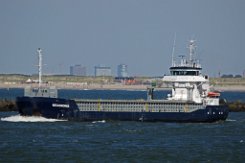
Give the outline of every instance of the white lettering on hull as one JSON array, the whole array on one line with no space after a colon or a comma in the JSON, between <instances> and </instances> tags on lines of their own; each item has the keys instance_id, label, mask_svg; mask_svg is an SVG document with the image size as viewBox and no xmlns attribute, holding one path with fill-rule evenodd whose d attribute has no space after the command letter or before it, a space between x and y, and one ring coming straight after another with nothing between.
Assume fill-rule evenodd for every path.
<instances>
[{"instance_id":1,"label":"white lettering on hull","mask_svg":"<svg viewBox=\"0 0 245 163\"><path fill-rule=\"evenodd\" d=\"M69 108L69 104L60 104L54 103L53 102L52 107L54 107L67 108Z\"/></svg>"}]
</instances>

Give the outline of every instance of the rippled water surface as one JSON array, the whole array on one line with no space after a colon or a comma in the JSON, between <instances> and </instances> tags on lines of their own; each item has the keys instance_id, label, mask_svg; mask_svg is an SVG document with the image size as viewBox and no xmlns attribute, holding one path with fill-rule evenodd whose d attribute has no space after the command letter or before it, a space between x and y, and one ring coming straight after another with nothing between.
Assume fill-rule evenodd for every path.
<instances>
[{"instance_id":1,"label":"rippled water surface","mask_svg":"<svg viewBox=\"0 0 245 163\"><path fill-rule=\"evenodd\" d=\"M245 159L245 113L230 113L228 118L225 122L209 123L169 123L115 122L100 121L96 122L78 122L58 121L54 119L47 119L40 117L25 117L19 116L17 112L0 112L0 162L6 163L13 162L194 162L216 162L227 163L239 162L243 163ZM110 91L88 90L84 91L74 90L59 90L59 96L65 98L82 98L105 99L146 99L146 91ZM0 98L14 99L17 96L23 96L23 89L0 89ZM245 101L245 92L223 92L221 95L230 101L237 100ZM154 96L159 99L167 97L168 91L157 91Z\"/></svg>"},{"instance_id":2,"label":"rippled water surface","mask_svg":"<svg viewBox=\"0 0 245 163\"><path fill-rule=\"evenodd\" d=\"M25 162L29 161L34 162L244 162L245 158L245 113L231 113L228 120L224 122L210 123L167 123L117 122L108 122L104 121L94 122L63 122L39 120L38 117L33 121L29 121L24 119L19 119L18 113L10 112L0 113L1 120L0 123L0 162Z\"/></svg>"}]
</instances>

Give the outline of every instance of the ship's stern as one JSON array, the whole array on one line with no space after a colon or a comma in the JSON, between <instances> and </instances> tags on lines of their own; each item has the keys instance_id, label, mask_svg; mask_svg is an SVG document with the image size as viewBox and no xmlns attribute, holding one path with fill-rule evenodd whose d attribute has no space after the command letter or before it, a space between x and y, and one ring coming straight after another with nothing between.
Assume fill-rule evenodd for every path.
<instances>
[{"instance_id":1,"label":"ship's stern","mask_svg":"<svg viewBox=\"0 0 245 163\"><path fill-rule=\"evenodd\" d=\"M206 113L208 120L208 121L212 122L219 121L225 121L227 118L229 114L229 110L227 105L220 105L216 106L206 106Z\"/></svg>"}]
</instances>

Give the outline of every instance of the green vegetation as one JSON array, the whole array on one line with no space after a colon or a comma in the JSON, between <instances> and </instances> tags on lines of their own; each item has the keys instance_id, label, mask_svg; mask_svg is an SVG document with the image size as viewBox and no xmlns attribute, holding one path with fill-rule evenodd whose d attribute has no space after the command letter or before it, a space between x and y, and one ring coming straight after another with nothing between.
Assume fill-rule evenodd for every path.
<instances>
[{"instance_id":1,"label":"green vegetation","mask_svg":"<svg viewBox=\"0 0 245 163\"><path fill-rule=\"evenodd\" d=\"M114 77L104 77L84 76L80 76L62 75L43 75L42 78L43 83L47 82L51 84L54 83L62 83L60 84L68 83L77 83L96 84L112 84L116 81L114 81ZM29 80L32 81L37 81L38 79L38 75L31 75L11 74L0 74L0 83L17 84L21 84L25 83ZM135 77L135 79L137 84L150 83L153 78L149 77Z\"/></svg>"},{"instance_id":2,"label":"green vegetation","mask_svg":"<svg viewBox=\"0 0 245 163\"><path fill-rule=\"evenodd\" d=\"M55 83L57 82L62 83L72 82L77 83L85 83L90 84L94 83L98 84L111 83L115 82L113 77L101 77L85 76L81 76L61 75L43 75L43 78L42 78L44 82ZM18 84L25 83L29 78L33 81L37 81L38 79L38 75L30 75L12 74L0 74L0 83L7 83L5 82ZM245 84L245 78L210 78L210 84L216 86L244 86ZM138 84L139 83L144 83L155 78L150 77L134 77ZM157 83L161 83L159 80Z\"/></svg>"},{"instance_id":3,"label":"green vegetation","mask_svg":"<svg viewBox=\"0 0 245 163\"><path fill-rule=\"evenodd\" d=\"M42 78L43 82L59 82L68 82L83 83L85 82L89 84L90 83L110 83L114 81L113 77L97 77L85 76L87 77L80 76L62 75L43 75ZM36 81L38 80L38 75L30 75L12 74L0 74L0 82L2 83L9 82L7 83L13 82L17 84L25 83L27 80Z\"/></svg>"},{"instance_id":4,"label":"green vegetation","mask_svg":"<svg viewBox=\"0 0 245 163\"><path fill-rule=\"evenodd\" d=\"M29 78L31 77L28 75L14 74L0 74L0 82L18 82L22 83L20 82L24 82Z\"/></svg>"},{"instance_id":5,"label":"green vegetation","mask_svg":"<svg viewBox=\"0 0 245 163\"><path fill-rule=\"evenodd\" d=\"M210 84L216 86L235 86L233 85L240 86L244 86L245 84L245 78L210 78Z\"/></svg>"}]
</instances>

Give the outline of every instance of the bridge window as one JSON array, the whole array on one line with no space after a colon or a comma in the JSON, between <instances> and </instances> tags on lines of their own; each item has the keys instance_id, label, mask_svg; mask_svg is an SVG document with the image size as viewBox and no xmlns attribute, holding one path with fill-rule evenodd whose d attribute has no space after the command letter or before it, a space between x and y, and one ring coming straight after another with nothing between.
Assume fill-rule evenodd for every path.
<instances>
[{"instance_id":1,"label":"bridge window","mask_svg":"<svg viewBox=\"0 0 245 163\"><path fill-rule=\"evenodd\" d=\"M198 76L199 75L199 71L171 71L171 75L177 75L190 76Z\"/></svg>"}]
</instances>

